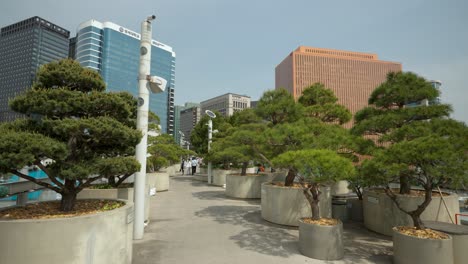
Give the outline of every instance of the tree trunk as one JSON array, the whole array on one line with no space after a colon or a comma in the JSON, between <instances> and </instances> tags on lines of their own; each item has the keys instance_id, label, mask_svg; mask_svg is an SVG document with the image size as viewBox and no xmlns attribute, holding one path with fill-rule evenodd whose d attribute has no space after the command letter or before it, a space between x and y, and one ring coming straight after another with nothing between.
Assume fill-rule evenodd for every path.
<instances>
[{"instance_id":1,"label":"tree trunk","mask_svg":"<svg viewBox=\"0 0 468 264\"><path fill-rule=\"evenodd\" d=\"M424 229L425 227L420 217L420 214L416 214L412 213L410 215L413 221L413 225L417 228L415 229Z\"/></svg>"},{"instance_id":2,"label":"tree trunk","mask_svg":"<svg viewBox=\"0 0 468 264\"><path fill-rule=\"evenodd\" d=\"M116 187L115 177L114 176L110 176L108 179L108 184L113 187Z\"/></svg>"},{"instance_id":3,"label":"tree trunk","mask_svg":"<svg viewBox=\"0 0 468 264\"><path fill-rule=\"evenodd\" d=\"M294 181L296 174L294 170L293 169L289 169L287 176L285 179L285 181L284 185L287 186L293 186Z\"/></svg>"},{"instance_id":4,"label":"tree trunk","mask_svg":"<svg viewBox=\"0 0 468 264\"><path fill-rule=\"evenodd\" d=\"M76 192L72 192L68 191L70 192L65 192L61 193L62 197L60 206L60 210L66 212L73 211L75 205L77 193Z\"/></svg>"},{"instance_id":5,"label":"tree trunk","mask_svg":"<svg viewBox=\"0 0 468 264\"><path fill-rule=\"evenodd\" d=\"M248 162L243 162L241 170L241 176L245 176L247 174L247 170Z\"/></svg>"},{"instance_id":6,"label":"tree trunk","mask_svg":"<svg viewBox=\"0 0 468 264\"><path fill-rule=\"evenodd\" d=\"M400 194L410 194L411 188L411 186L409 182L409 177L408 179L407 175L401 175L400 178Z\"/></svg>"}]
</instances>

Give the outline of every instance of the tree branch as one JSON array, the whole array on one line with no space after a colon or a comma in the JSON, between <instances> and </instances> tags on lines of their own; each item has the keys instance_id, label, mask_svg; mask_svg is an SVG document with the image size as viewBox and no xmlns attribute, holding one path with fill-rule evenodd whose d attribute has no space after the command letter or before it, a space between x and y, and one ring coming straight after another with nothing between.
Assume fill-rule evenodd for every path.
<instances>
[{"instance_id":1,"label":"tree branch","mask_svg":"<svg viewBox=\"0 0 468 264\"><path fill-rule=\"evenodd\" d=\"M42 164L40 160L37 160L35 163L41 170L45 172L48 177L52 182L58 186L63 187L65 186L53 176L52 177L48 169Z\"/></svg>"},{"instance_id":2,"label":"tree branch","mask_svg":"<svg viewBox=\"0 0 468 264\"><path fill-rule=\"evenodd\" d=\"M389 187L388 185L384 188L385 192L390 198L399 209L405 213L409 215L411 215L412 214L408 211L402 208L398 201L397 202L397 197Z\"/></svg>"},{"instance_id":3,"label":"tree branch","mask_svg":"<svg viewBox=\"0 0 468 264\"><path fill-rule=\"evenodd\" d=\"M94 177L88 178L86 182L82 184L77 188L79 192L85 188L90 186L92 182L96 181L98 179L103 177L100 175Z\"/></svg>"},{"instance_id":4,"label":"tree branch","mask_svg":"<svg viewBox=\"0 0 468 264\"><path fill-rule=\"evenodd\" d=\"M25 179L32 182L36 184L44 187L55 191L59 193L61 192L61 189L52 185L48 183L39 181L36 179L28 175L26 175L16 170L9 170L9 172L14 174L21 178Z\"/></svg>"},{"instance_id":5,"label":"tree branch","mask_svg":"<svg viewBox=\"0 0 468 264\"><path fill-rule=\"evenodd\" d=\"M116 182L116 186L118 186L130 176L134 173L126 173L128 174L124 174L121 178L120 177L117 183Z\"/></svg>"}]
</instances>

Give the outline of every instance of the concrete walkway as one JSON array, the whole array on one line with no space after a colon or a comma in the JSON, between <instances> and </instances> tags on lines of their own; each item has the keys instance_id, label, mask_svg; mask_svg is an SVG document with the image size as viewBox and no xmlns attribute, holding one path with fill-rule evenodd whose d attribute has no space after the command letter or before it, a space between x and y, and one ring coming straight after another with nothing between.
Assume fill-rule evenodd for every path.
<instances>
[{"instance_id":1,"label":"concrete walkway","mask_svg":"<svg viewBox=\"0 0 468 264\"><path fill-rule=\"evenodd\" d=\"M269 223L261 218L260 205L260 200L244 200L228 198L224 194L224 189L193 180L191 176L176 176L171 178L169 191L159 193L151 199L151 223L145 228L144 240L134 241L133 258L133 264L248 264L267 263L271 264L306 263L391 263L392 243L389 238L367 231L362 225L357 223L345 224L345 259L338 261L320 261L302 256L298 250L297 244L298 238L298 229L293 227L287 227Z\"/></svg>"}]
</instances>

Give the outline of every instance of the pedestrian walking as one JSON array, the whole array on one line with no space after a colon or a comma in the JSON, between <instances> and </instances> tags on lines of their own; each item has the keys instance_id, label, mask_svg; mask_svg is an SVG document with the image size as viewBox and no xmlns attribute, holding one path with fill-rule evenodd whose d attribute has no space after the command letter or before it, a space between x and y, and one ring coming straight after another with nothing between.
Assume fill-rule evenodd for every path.
<instances>
[{"instance_id":1,"label":"pedestrian walking","mask_svg":"<svg viewBox=\"0 0 468 264\"><path fill-rule=\"evenodd\" d=\"M195 175L197 166L198 164L197 158L196 157L192 157L191 163L192 169L192 175Z\"/></svg>"},{"instance_id":2,"label":"pedestrian walking","mask_svg":"<svg viewBox=\"0 0 468 264\"><path fill-rule=\"evenodd\" d=\"M190 171L192 166L190 159L186 159L188 160L185 162L185 166L187 174L188 175L190 175Z\"/></svg>"},{"instance_id":3,"label":"pedestrian walking","mask_svg":"<svg viewBox=\"0 0 468 264\"><path fill-rule=\"evenodd\" d=\"M181 174L184 175L185 159L184 160L183 158L181 163L179 172L183 173Z\"/></svg>"}]
</instances>

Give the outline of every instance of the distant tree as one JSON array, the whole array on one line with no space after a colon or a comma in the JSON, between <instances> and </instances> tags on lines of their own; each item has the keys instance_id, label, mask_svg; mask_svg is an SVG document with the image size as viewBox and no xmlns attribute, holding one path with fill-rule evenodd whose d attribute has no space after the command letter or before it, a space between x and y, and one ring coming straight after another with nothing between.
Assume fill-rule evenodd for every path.
<instances>
[{"instance_id":1,"label":"distant tree","mask_svg":"<svg viewBox=\"0 0 468 264\"><path fill-rule=\"evenodd\" d=\"M258 102L257 107L255 111L258 116L274 125L287 122L292 122L296 121L301 118L302 114L302 109L300 105L296 104L292 95L288 93L285 89L275 89L277 90L266 91L262 96Z\"/></svg>"},{"instance_id":2,"label":"distant tree","mask_svg":"<svg viewBox=\"0 0 468 264\"><path fill-rule=\"evenodd\" d=\"M141 138L141 133L135 129L135 100L127 93L106 93L104 82L97 72L81 67L78 62L69 59L42 65L37 74L37 81L30 90L12 100L9 105L14 111L25 114L28 118L0 125L0 172L10 172L44 187L51 189L62 195L60 207L61 211L70 211L74 209L77 194L84 188L89 186L99 178L132 173L138 170L140 165L133 157L134 148ZM46 173L51 183L41 182L19 171L26 165L36 165ZM48 157L54 162L46 167L40 162Z\"/></svg>"},{"instance_id":3,"label":"distant tree","mask_svg":"<svg viewBox=\"0 0 468 264\"><path fill-rule=\"evenodd\" d=\"M316 118L326 123L336 123L343 124L351 120L352 115L348 109L342 105L338 104L338 98L334 94L332 90L326 88L323 84L319 83L315 83L315 84L305 89L302 94L298 101L305 107L304 111L306 116Z\"/></svg>"},{"instance_id":4,"label":"distant tree","mask_svg":"<svg viewBox=\"0 0 468 264\"><path fill-rule=\"evenodd\" d=\"M208 128L207 123L210 118L205 114L195 126L192 131L190 138L191 145L194 151L198 154L202 156L206 155L208 152L207 145L208 147ZM217 117L212 119L213 126L213 130L218 130L218 133L212 133L213 138L216 137L223 137L225 133L231 126L227 120L223 115L216 111L214 111Z\"/></svg>"},{"instance_id":5,"label":"distant tree","mask_svg":"<svg viewBox=\"0 0 468 264\"><path fill-rule=\"evenodd\" d=\"M377 137L379 142L385 146L399 142L397 138L386 137L386 135L399 128L411 123L429 119L447 117L451 111L451 106L443 104L435 105L430 105L423 107L408 107L408 104L425 100L431 101L435 99L439 96L439 91L423 78L411 72L400 72L396 73L389 73L385 82L383 83L374 90L369 99L369 106L357 112L355 116L355 124L352 130L353 134ZM408 176L405 171L401 171L400 180L400 194L409 194L411 183Z\"/></svg>"},{"instance_id":6,"label":"distant tree","mask_svg":"<svg viewBox=\"0 0 468 264\"><path fill-rule=\"evenodd\" d=\"M161 168L166 167L179 162L182 156L192 155L196 154L194 152L189 150L185 150L175 143L174 139L171 135L163 134L155 137L151 136L148 139L148 152L151 156L147 157L147 171L152 172L159 171Z\"/></svg>"}]
</instances>

